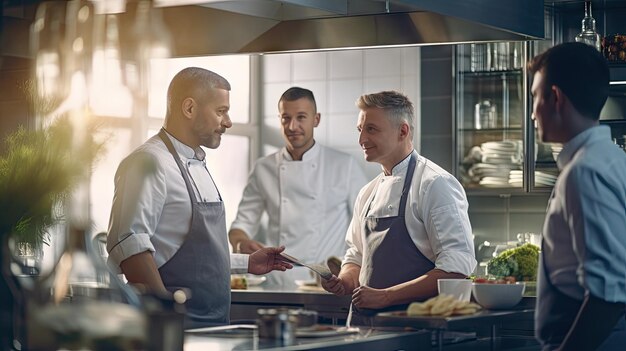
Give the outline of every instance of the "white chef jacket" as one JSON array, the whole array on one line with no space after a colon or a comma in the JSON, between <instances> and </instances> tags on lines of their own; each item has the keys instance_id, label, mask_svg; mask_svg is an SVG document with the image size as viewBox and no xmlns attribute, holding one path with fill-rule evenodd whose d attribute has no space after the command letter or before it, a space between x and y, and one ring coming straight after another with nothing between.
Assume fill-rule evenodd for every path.
<instances>
[{"instance_id":1,"label":"white chef jacket","mask_svg":"<svg viewBox=\"0 0 626 351\"><path fill-rule=\"evenodd\" d=\"M416 155L416 166L408 195L405 213L405 223L412 241L423 255L435 264L436 268L449 272L461 273L468 276L472 273L476 266L473 241L471 233L471 226L467 212L468 204L464 190L456 178L434 163L414 151ZM352 263L361 266L365 239L362 222L366 216L382 218L397 216L405 177L410 159L410 155L392 169L392 174L388 176L382 173L364 187L357 197L354 213L346 238L348 247L343 264ZM369 210L365 206L371 198Z\"/></svg>"},{"instance_id":2,"label":"white chef jacket","mask_svg":"<svg viewBox=\"0 0 626 351\"><path fill-rule=\"evenodd\" d=\"M153 252L157 268L166 263L179 249L188 233L191 220L191 201L183 178L175 160L159 136L155 135L135 150L121 162L115 176L115 189L107 239L108 262L120 272L119 266L122 261L136 254L146 251ZM221 201L217 188L206 168L205 161L194 158L195 151L166 132L189 174L197 198L203 201ZM247 272L248 255L231 255L231 268L237 272Z\"/></svg>"},{"instance_id":3,"label":"white chef jacket","mask_svg":"<svg viewBox=\"0 0 626 351\"><path fill-rule=\"evenodd\" d=\"M358 191L367 182L364 173L353 157L345 153L323 146L316 142L303 156L301 161L294 161L286 148L257 160L251 172L241 200L236 218L230 228L243 230L255 240L270 246L286 245L285 252L307 263L324 263L329 256L343 257L346 248L344 239ZM311 279L307 271L296 268L285 273L273 274L282 277L275 283L286 284L289 279ZM264 212L268 215L268 224L266 233L258 232L259 223Z\"/></svg>"}]
</instances>

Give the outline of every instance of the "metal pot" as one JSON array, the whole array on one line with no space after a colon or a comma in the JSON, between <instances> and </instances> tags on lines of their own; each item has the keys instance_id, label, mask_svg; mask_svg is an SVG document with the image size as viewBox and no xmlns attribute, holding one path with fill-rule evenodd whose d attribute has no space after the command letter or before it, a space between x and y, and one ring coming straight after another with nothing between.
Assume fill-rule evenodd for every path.
<instances>
[{"instance_id":1,"label":"metal pot","mask_svg":"<svg viewBox=\"0 0 626 351\"><path fill-rule=\"evenodd\" d=\"M264 338L269 338L279 340L286 345L291 344L295 338L295 330L299 327L308 327L317 323L318 312L314 311L301 309L273 308L268 309L258 309L257 313L259 317L257 322L259 333L259 337Z\"/></svg>"},{"instance_id":2,"label":"metal pot","mask_svg":"<svg viewBox=\"0 0 626 351\"><path fill-rule=\"evenodd\" d=\"M259 317L257 323L259 330L259 337L280 340L285 345L291 345L295 339L295 331L298 321L297 315L290 313L288 309L284 308L280 308L278 309L258 309L257 312Z\"/></svg>"}]
</instances>

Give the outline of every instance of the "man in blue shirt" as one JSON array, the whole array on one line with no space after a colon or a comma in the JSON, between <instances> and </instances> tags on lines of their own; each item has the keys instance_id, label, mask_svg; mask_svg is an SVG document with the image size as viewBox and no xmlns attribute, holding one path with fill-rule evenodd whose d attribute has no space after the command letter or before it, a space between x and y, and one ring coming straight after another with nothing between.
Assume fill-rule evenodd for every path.
<instances>
[{"instance_id":1,"label":"man in blue shirt","mask_svg":"<svg viewBox=\"0 0 626 351\"><path fill-rule=\"evenodd\" d=\"M543 246L539 269L537 305L535 316L535 333L545 350L624 350L626 343L625 305L626 301L626 154L612 143L609 127L599 125L598 119L609 92L609 70L605 58L593 47L580 43L565 43L552 48L534 58L529 64L529 70L534 76L531 92L533 96L533 118L542 142L564 143L557 160L560 173L551 196L543 229Z\"/></svg>"}]
</instances>

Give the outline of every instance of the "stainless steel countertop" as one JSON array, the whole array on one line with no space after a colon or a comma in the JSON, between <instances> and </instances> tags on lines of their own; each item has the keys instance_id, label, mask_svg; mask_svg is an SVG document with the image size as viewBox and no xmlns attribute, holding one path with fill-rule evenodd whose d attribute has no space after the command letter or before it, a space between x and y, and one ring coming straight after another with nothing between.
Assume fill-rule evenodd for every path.
<instances>
[{"instance_id":1,"label":"stainless steel countertop","mask_svg":"<svg viewBox=\"0 0 626 351\"><path fill-rule=\"evenodd\" d=\"M418 328L439 329L463 331L470 330L478 326L495 325L493 324L522 320L533 317L535 309L519 308L505 310L483 310L475 314L459 316L414 316L416 317L407 316L405 312L397 313L392 312L379 314L375 317L375 325L382 326L397 326Z\"/></svg>"},{"instance_id":2,"label":"stainless steel countertop","mask_svg":"<svg viewBox=\"0 0 626 351\"><path fill-rule=\"evenodd\" d=\"M423 331L414 331L408 332L395 329L382 330L362 329L356 334L343 336L308 338L297 338L292 345L284 345L278 340L259 338L257 333L253 332L238 335L190 334L185 334L184 351L203 351L207 350L216 351L247 350L276 350L285 351L308 350L324 350L343 351L362 350L366 351L373 350L424 349L430 349L431 341L431 333Z\"/></svg>"},{"instance_id":3,"label":"stainless steel countertop","mask_svg":"<svg viewBox=\"0 0 626 351\"><path fill-rule=\"evenodd\" d=\"M266 286L262 285L248 288L244 290L235 289L231 290L232 303L257 303L280 304L318 304L343 305L349 305L351 300L351 296L337 296L327 292L320 288L316 290L311 289L285 288L278 286Z\"/></svg>"},{"instance_id":4,"label":"stainless steel countertop","mask_svg":"<svg viewBox=\"0 0 626 351\"><path fill-rule=\"evenodd\" d=\"M248 320L257 318L256 312L257 308L279 307L296 308L300 308L317 311L320 318L328 318L332 319L334 323L347 317L351 300L351 296L337 296L322 290L303 290L296 288L286 288L268 285L250 287L246 290L231 290L231 320Z\"/></svg>"}]
</instances>

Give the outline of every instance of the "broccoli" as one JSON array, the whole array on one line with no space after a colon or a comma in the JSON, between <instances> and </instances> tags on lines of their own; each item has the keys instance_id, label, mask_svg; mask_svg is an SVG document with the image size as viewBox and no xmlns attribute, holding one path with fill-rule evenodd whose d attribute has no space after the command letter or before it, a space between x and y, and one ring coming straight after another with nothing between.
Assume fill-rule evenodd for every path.
<instances>
[{"instance_id":1,"label":"broccoli","mask_svg":"<svg viewBox=\"0 0 626 351\"><path fill-rule=\"evenodd\" d=\"M537 273L539 254L539 247L528 243L521 246L503 251L502 253L488 262L487 269L488 274L498 277L514 276L518 281L535 281Z\"/></svg>"}]
</instances>

